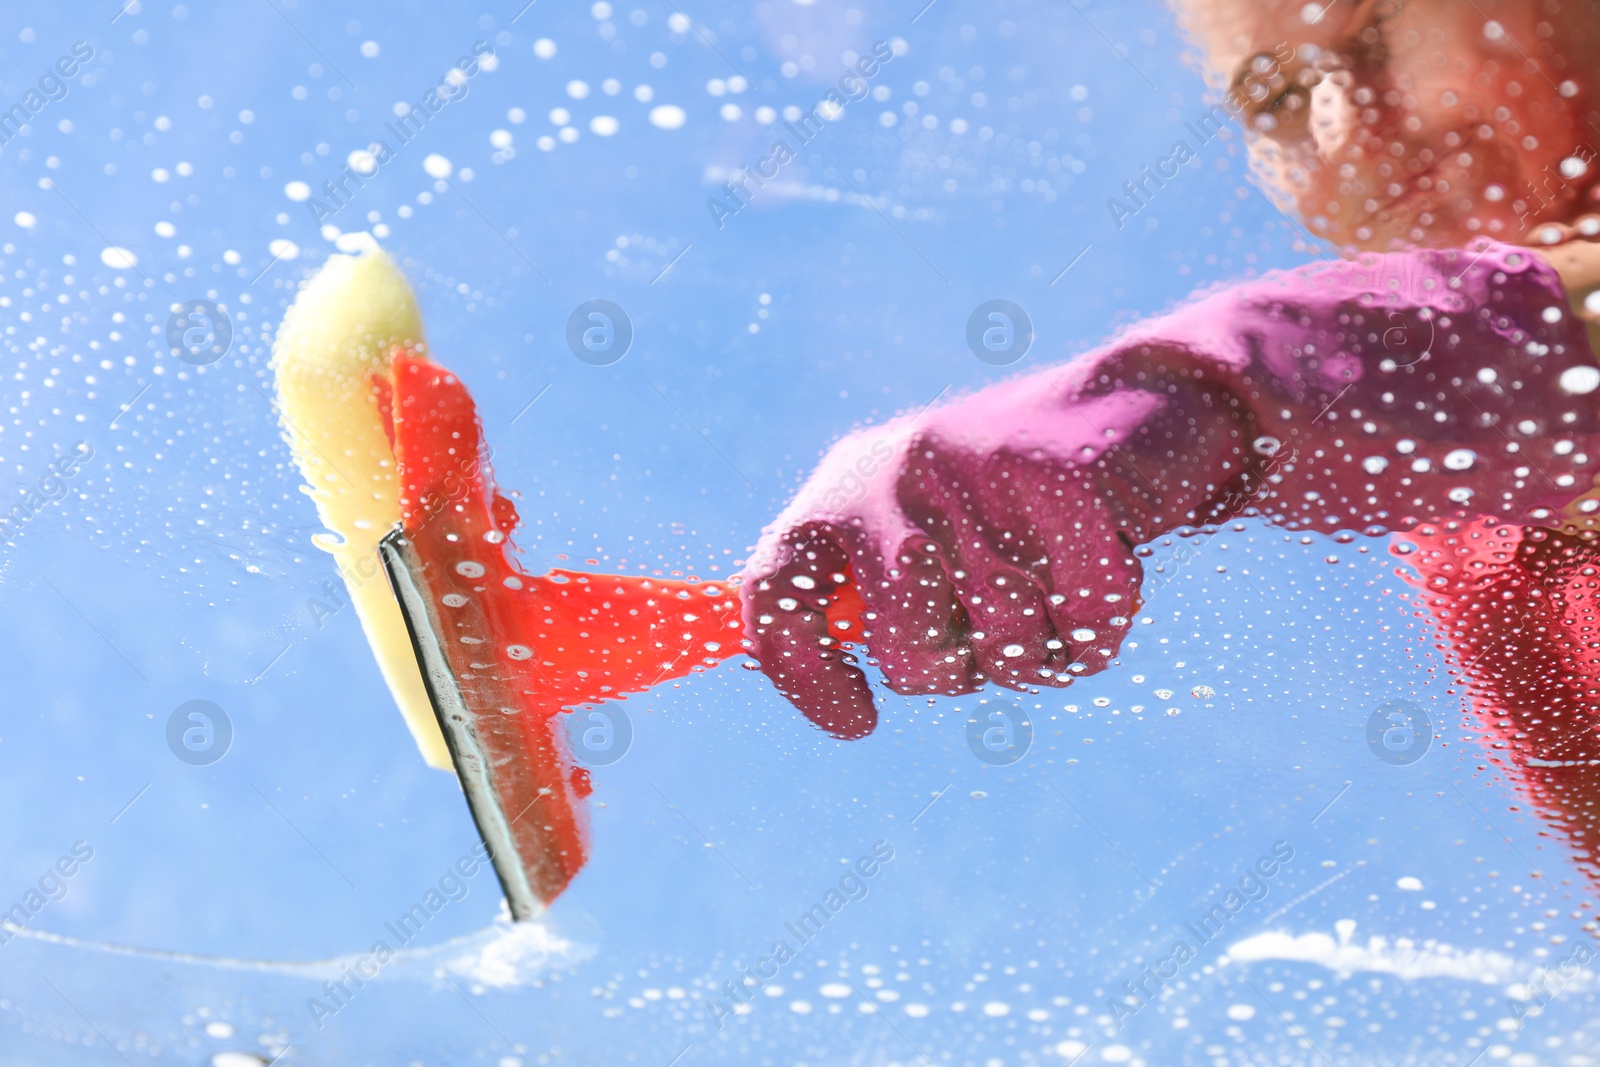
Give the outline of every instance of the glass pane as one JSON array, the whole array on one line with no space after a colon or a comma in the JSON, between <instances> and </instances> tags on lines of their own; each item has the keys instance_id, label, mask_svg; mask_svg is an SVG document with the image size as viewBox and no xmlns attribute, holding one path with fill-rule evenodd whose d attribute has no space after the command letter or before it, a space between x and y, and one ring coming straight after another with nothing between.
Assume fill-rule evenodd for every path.
<instances>
[{"instance_id":1,"label":"glass pane","mask_svg":"<svg viewBox=\"0 0 1600 1067\"><path fill-rule=\"evenodd\" d=\"M2 12L0 323L4 327L0 799L0 1051L17 1063L812 1064L1593 1063L1596 1038L1590 599L1584 526L1598 374L1584 335L1592 124L1593 15L1557 3L1253 5L1163 5L745 0L705 5L118 4ZM285 315L312 280L388 256L403 283L334 285L302 338L368 337L378 377L347 388L285 384ZM473 816L431 715L456 686L477 732L546 721L550 746L492 771ZM374 543L403 512L444 666L429 695ZM443 591L486 552L516 564L457 605ZM827 513L838 527L776 568L777 537ZM495 669L460 644L456 609L482 611ZM340 496L387 518L335 528L317 504ZM850 650L874 703L830 702ZM485 860L497 809L527 862ZM461 478L400 501L428 463L457 463ZM533 914L513 922L502 879L522 871ZM1213 311L1147 323L1214 289Z\"/></svg>"}]
</instances>

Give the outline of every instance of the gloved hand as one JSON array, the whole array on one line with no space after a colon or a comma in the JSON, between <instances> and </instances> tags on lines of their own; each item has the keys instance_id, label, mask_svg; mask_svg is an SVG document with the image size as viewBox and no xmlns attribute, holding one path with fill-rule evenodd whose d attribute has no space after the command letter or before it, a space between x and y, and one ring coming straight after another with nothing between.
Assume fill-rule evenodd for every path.
<instances>
[{"instance_id":1,"label":"gloved hand","mask_svg":"<svg viewBox=\"0 0 1600 1067\"><path fill-rule=\"evenodd\" d=\"M748 650L781 691L814 723L837 738L861 738L877 724L870 686L844 641L867 647L892 690L907 694L969 693L990 681L1011 688L1062 686L1106 667L1139 607L1139 545L1175 528L1257 513L1321 531L1395 529L1450 515L1489 514L1514 523L1546 523L1590 486L1600 465L1600 421L1584 395L1595 360L1552 269L1524 251L1494 244L1478 251L1400 253L1277 275L1215 295L1127 333L1099 352L840 440L755 548L741 587Z\"/></svg>"},{"instance_id":2,"label":"gloved hand","mask_svg":"<svg viewBox=\"0 0 1600 1067\"><path fill-rule=\"evenodd\" d=\"M961 403L852 435L836 445L753 559L743 591L752 654L778 686L811 720L835 737L859 737L873 730L875 715L866 680L841 642L869 645L891 688L901 693L964 693L993 681L1013 688L1065 684L1071 676L1099 671L1115 652L1138 602L1139 563L1132 551L1153 513L1187 514L1202 504L1200 492L1174 483L1176 494L1163 493L1149 476L1169 465L1150 455L1153 446L1179 428L1163 421L1152 396L1068 397L1067 389L1083 394L1080 365L970 397ZM1017 426L1050 427L1045 435L1018 435Z\"/></svg>"}]
</instances>

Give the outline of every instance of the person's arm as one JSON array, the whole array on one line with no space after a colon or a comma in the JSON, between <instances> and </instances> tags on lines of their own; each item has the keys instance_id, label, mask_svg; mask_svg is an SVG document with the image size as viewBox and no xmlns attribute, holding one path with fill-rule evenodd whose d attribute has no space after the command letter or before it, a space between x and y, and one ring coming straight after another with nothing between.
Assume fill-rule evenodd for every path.
<instances>
[{"instance_id":1,"label":"person's arm","mask_svg":"<svg viewBox=\"0 0 1600 1067\"><path fill-rule=\"evenodd\" d=\"M1107 665L1140 605L1138 546L1170 530L1258 512L1286 524L1320 531L1394 529L1453 515L1486 514L1517 524L1544 524L1591 485L1600 462L1593 353L1552 268L1521 249L1492 245L1478 251L1405 253L1316 267L1223 291L1129 332L1089 356L842 439L759 543L747 568L742 592L749 651L782 692L817 725L839 738L870 733L877 718L865 676L840 642L863 643L895 692L968 693L990 680L1009 687L1061 686Z\"/></svg>"},{"instance_id":2,"label":"person's arm","mask_svg":"<svg viewBox=\"0 0 1600 1067\"><path fill-rule=\"evenodd\" d=\"M1556 271L1566 292L1572 312L1586 322L1591 346L1600 352L1600 215L1591 214L1580 217L1572 223L1546 223L1535 228L1531 235L1530 248Z\"/></svg>"}]
</instances>

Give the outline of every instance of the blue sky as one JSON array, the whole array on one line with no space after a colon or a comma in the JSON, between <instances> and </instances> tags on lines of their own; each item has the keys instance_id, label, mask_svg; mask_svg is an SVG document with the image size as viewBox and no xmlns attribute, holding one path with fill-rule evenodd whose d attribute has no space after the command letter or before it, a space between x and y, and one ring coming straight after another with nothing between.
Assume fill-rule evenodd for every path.
<instances>
[{"instance_id":1,"label":"blue sky","mask_svg":"<svg viewBox=\"0 0 1600 1067\"><path fill-rule=\"evenodd\" d=\"M1153 4L965 3L865 8L842 3L394 5L239 1L214 5L78 4L0 15L0 96L17 103L81 40L95 55L0 153L0 310L8 372L0 391L0 470L18 500L80 441L94 452L0 555L5 710L0 733L0 899L19 900L78 841L94 850L30 926L84 945L21 936L0 948L0 1048L8 1061L110 1062L109 1038L131 1062L243 1052L290 1062L638 1062L903 1063L1294 1062L1467 1062L1490 1045L1552 1063L1593 1048L1594 982L1575 978L1525 1029L1505 1028L1507 989L1587 936L1571 917L1586 889L1484 763L1381 540L1340 544L1252 525L1214 537L1152 596L1118 666L1067 691L926 701L885 694L883 727L863 743L827 740L736 662L626 703L636 734L628 757L595 773L594 856L506 986L497 891L480 873L418 941L487 946L468 967L407 955L318 1029L305 1004L334 971L300 964L362 954L476 842L454 781L420 764L350 613L311 609L333 571L270 406L269 338L299 282L335 248L294 184L316 192L480 43L494 58L325 223L376 232L418 288L435 357L461 374L477 396L501 485L519 492L528 564L729 574L829 443L851 428L1065 358L1200 288L1303 262L1312 255L1248 180L1236 135L1214 140L1120 230L1106 205L1207 106L1166 11ZM1296 855L1188 975L1116 1030L1105 1005L1277 841ZM879 840L896 856L750 1008L718 1030L706 1002ZM894 54L853 102L734 215L708 208L737 168L769 158L788 106L810 109L879 40ZM1368 712L1401 697L1429 707L1441 740L1416 766L1385 766L1365 748ZM192 298L219 302L234 324L230 354L200 369L173 358L165 343L166 308ZM1035 747L1010 768L974 761L961 731L981 699L1030 712ZM995 298L1024 307L1037 335L1022 363L996 368L966 349L967 316ZM636 333L622 361L592 367L566 348L567 317L594 298L622 306ZM200 768L173 758L165 731L174 708L198 698L223 708L234 734L226 757ZM1339 933L1361 951L1292 962L1267 941L1253 962L1220 962L1227 940ZM107 944L235 962L110 952Z\"/></svg>"}]
</instances>

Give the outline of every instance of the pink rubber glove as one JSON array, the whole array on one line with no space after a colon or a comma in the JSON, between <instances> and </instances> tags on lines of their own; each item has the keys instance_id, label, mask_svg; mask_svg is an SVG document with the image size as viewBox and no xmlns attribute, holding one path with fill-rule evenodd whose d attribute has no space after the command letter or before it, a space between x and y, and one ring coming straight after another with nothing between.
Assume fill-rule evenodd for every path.
<instances>
[{"instance_id":1,"label":"pink rubber glove","mask_svg":"<svg viewBox=\"0 0 1600 1067\"><path fill-rule=\"evenodd\" d=\"M788 508L765 532L744 573L743 600L749 651L780 690L814 723L837 738L861 737L875 728L876 714L867 680L841 641L864 642L893 690L902 694L968 693L991 681L1007 687L1058 686L1105 668L1140 606L1138 546L1176 528L1259 513L1293 527L1380 532L1449 516L1492 515L1514 525L1557 525L1600 471L1600 423L1593 403L1600 370L1553 270L1525 250L1490 244L1480 250L1391 254L1279 274L1207 296L1077 359L838 441ZM837 627L858 594L865 631Z\"/></svg>"}]
</instances>

